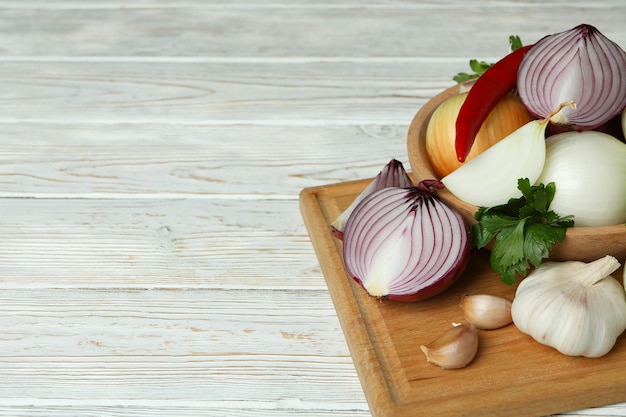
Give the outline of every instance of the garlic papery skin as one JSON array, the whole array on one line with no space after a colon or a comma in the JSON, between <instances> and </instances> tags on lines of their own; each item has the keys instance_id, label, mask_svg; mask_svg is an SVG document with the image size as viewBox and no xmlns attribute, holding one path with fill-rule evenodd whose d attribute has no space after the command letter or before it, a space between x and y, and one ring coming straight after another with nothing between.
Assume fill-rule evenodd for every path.
<instances>
[{"instance_id":1,"label":"garlic papery skin","mask_svg":"<svg viewBox=\"0 0 626 417\"><path fill-rule=\"evenodd\" d=\"M420 346L421 350L426 356L427 361L444 369L458 369L466 366L475 358L478 348L478 333L475 327L470 324L459 324L453 323L453 327L450 328L429 344Z\"/></svg>"},{"instance_id":2,"label":"garlic papery skin","mask_svg":"<svg viewBox=\"0 0 626 417\"><path fill-rule=\"evenodd\" d=\"M473 294L471 295L464 295L461 299L459 305L466 320L478 329L485 330L490 330L502 327L512 323L511 307L512 301L506 298L498 296L486 294Z\"/></svg>"},{"instance_id":3,"label":"garlic papery skin","mask_svg":"<svg viewBox=\"0 0 626 417\"><path fill-rule=\"evenodd\" d=\"M543 263L529 274L518 286L512 305L512 318L515 325L520 331L532 337L540 343L554 348L565 355L595 358L605 355L613 348L617 339L626 329L626 295L623 285L610 275L620 267L619 262L611 255L589 263L574 261Z\"/></svg>"}]
</instances>

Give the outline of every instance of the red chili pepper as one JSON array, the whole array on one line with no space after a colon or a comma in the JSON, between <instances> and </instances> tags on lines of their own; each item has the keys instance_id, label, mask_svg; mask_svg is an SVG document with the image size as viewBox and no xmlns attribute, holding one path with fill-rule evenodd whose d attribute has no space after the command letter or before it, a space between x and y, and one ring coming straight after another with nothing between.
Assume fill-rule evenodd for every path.
<instances>
[{"instance_id":1,"label":"red chili pepper","mask_svg":"<svg viewBox=\"0 0 626 417\"><path fill-rule=\"evenodd\" d=\"M517 80L517 71L523 57L533 45L526 45L510 53L490 67L478 78L472 86L461 108L456 121L456 129L455 148L458 160L464 162L470 151L479 130L491 111L506 94L515 88Z\"/></svg>"}]
</instances>

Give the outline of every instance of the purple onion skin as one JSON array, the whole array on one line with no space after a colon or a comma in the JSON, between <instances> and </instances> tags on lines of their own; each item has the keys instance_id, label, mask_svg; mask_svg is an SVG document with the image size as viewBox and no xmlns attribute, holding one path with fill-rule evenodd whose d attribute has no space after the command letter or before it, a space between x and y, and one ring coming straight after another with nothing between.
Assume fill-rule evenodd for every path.
<instances>
[{"instance_id":1,"label":"purple onion skin","mask_svg":"<svg viewBox=\"0 0 626 417\"><path fill-rule=\"evenodd\" d=\"M343 231L344 223L356 205L369 194L380 189L388 187L400 187L404 188L413 186L412 180L407 173L402 163L394 158L390 160L364 190L358 195L354 201L339 217L331 226L331 234L339 240L343 240Z\"/></svg>"},{"instance_id":2,"label":"purple onion skin","mask_svg":"<svg viewBox=\"0 0 626 417\"><path fill-rule=\"evenodd\" d=\"M439 294L447 289L461 277L468 264L470 256L469 228L460 215L452 208L447 206L456 217L457 216L464 228L466 238L460 253L446 271L444 275L435 282L428 286L420 289L414 293L404 294L396 294L390 293L380 298L387 300L399 302L415 302L431 298ZM419 199L428 199L437 200L440 204L445 205L428 187L439 188L443 188L443 184L435 180L426 180L421 182L415 187L403 188L406 192L406 201L415 201ZM356 282L365 289L363 282L356 274L352 273L344 251L344 261L348 275ZM355 231L347 225L344 235L344 249ZM366 205L369 198L367 198L359 204L359 206ZM355 211L359 210L358 206Z\"/></svg>"},{"instance_id":3,"label":"purple onion skin","mask_svg":"<svg viewBox=\"0 0 626 417\"><path fill-rule=\"evenodd\" d=\"M571 130L591 130L607 123L615 116L620 114L626 106L626 52L618 45L606 37L596 27L586 24L582 24L568 30L543 37L526 54L519 67L517 88L520 98L531 114L538 118L545 118L564 101L573 100L577 105L576 111L569 108L563 111L566 115L565 120L556 122ZM570 81L561 85L564 80Z\"/></svg>"}]
</instances>

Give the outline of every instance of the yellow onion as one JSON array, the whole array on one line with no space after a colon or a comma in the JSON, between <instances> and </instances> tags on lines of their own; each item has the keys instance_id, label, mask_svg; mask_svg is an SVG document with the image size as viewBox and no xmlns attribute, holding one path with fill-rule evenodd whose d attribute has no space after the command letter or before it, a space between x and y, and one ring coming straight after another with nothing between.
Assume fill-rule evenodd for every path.
<instances>
[{"instance_id":1,"label":"yellow onion","mask_svg":"<svg viewBox=\"0 0 626 417\"><path fill-rule=\"evenodd\" d=\"M455 144L455 123L461 107L467 96L467 92L450 97L442 103L433 113L427 127L425 144L427 154L433 168L440 178L444 177L462 165L456 157ZM507 136L517 129L533 119L516 95L507 94L491 112L483 124L477 135L471 151L465 161L467 162Z\"/></svg>"}]
</instances>

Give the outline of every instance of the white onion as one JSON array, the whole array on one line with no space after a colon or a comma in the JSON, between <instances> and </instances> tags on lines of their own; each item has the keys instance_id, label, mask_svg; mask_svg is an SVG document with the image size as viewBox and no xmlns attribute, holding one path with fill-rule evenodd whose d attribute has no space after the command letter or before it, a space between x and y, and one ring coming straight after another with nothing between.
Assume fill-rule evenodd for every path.
<instances>
[{"instance_id":1,"label":"white onion","mask_svg":"<svg viewBox=\"0 0 626 417\"><path fill-rule=\"evenodd\" d=\"M626 144L607 134L594 131L583 132L569 132L553 135L546 140L546 158L543 170L537 182L545 183L554 182L556 186L556 193L550 207L560 216L573 215L576 226L607 226L626 222Z\"/></svg>"},{"instance_id":2,"label":"white onion","mask_svg":"<svg viewBox=\"0 0 626 417\"><path fill-rule=\"evenodd\" d=\"M343 239L343 256L346 272L372 296L399 301L416 301L431 297L446 289L455 282L464 270L469 258L469 230L460 214L440 201L428 187L432 186L443 187L438 181L427 180L412 188L387 187L373 192L357 205L344 228Z\"/></svg>"},{"instance_id":3,"label":"white onion","mask_svg":"<svg viewBox=\"0 0 626 417\"><path fill-rule=\"evenodd\" d=\"M618 45L606 37L591 25L582 24L572 29L547 36L538 41L525 55L519 67L517 87L520 98L531 113L540 118L544 118L560 103L567 101L576 102L576 108L563 108L557 116L550 120L555 123L575 126L580 129L590 129L603 124L624 110L626 106L626 52Z\"/></svg>"}]
</instances>

